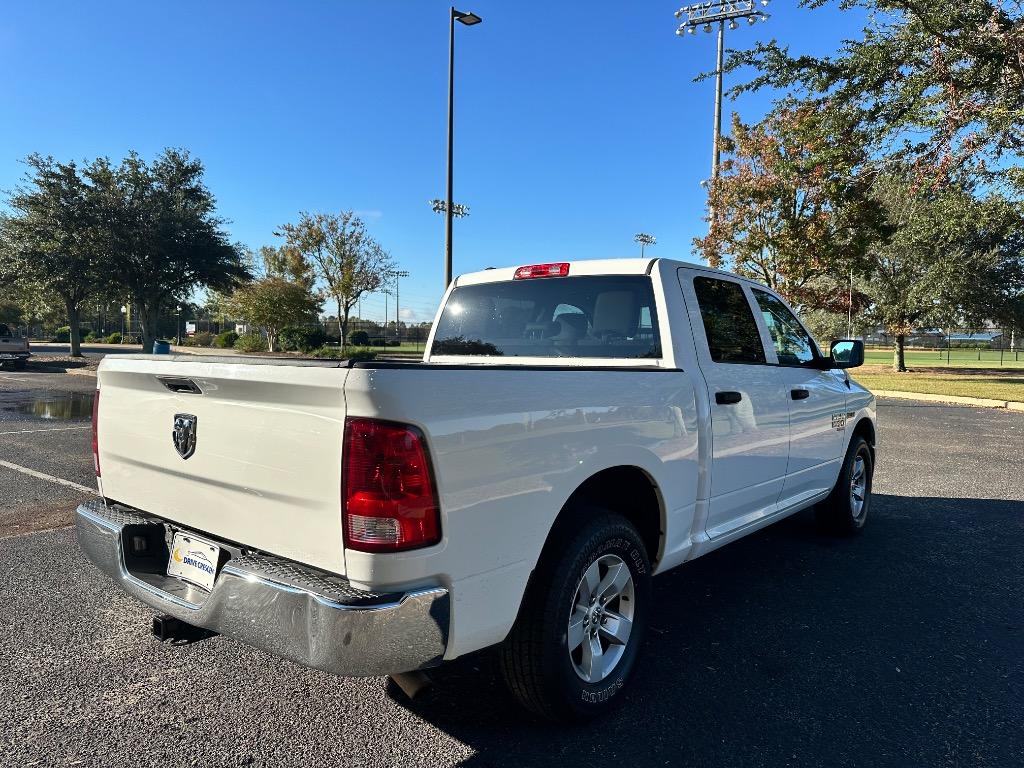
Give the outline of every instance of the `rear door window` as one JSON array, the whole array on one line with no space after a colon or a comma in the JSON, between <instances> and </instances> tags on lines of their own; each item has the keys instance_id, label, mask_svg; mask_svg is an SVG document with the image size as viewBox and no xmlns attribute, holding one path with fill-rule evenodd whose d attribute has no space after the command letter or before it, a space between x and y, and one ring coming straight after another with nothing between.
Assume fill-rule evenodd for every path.
<instances>
[{"instance_id":1,"label":"rear door window","mask_svg":"<svg viewBox=\"0 0 1024 768\"><path fill-rule=\"evenodd\" d=\"M646 276L581 276L574 277L518 280L457 287L451 294L439 320L431 351L432 355L467 355L516 357L661 358L661 348L651 279Z\"/></svg>"},{"instance_id":2,"label":"rear door window","mask_svg":"<svg viewBox=\"0 0 1024 768\"><path fill-rule=\"evenodd\" d=\"M713 278L696 277L693 282L712 361L720 363L766 364L766 355L756 321L740 283Z\"/></svg>"}]
</instances>

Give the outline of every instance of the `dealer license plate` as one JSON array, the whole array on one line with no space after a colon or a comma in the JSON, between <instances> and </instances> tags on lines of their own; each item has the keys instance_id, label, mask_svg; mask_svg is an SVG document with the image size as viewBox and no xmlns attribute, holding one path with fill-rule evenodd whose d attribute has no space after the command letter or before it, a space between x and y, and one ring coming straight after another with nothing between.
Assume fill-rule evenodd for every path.
<instances>
[{"instance_id":1,"label":"dealer license plate","mask_svg":"<svg viewBox=\"0 0 1024 768\"><path fill-rule=\"evenodd\" d=\"M220 549L218 546L196 536L180 532L175 532L172 541L171 553L168 561L167 574L187 581L208 590L212 589L215 580Z\"/></svg>"}]
</instances>

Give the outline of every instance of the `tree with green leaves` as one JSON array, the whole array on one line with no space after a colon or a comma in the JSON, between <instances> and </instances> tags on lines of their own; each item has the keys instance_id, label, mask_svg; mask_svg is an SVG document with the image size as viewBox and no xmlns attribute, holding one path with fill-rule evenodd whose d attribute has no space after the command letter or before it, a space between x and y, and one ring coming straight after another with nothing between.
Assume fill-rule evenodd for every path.
<instances>
[{"instance_id":1,"label":"tree with green leaves","mask_svg":"<svg viewBox=\"0 0 1024 768\"><path fill-rule=\"evenodd\" d=\"M161 311L179 302L200 287L223 291L250 277L241 248L229 242L223 220L216 216L216 200L205 184L203 164L184 150L167 149L149 164L133 152L116 166L104 158L96 161L85 169L86 178L97 191L104 220L105 247L110 255L110 278L126 289L141 318L144 351L151 353Z\"/></svg>"},{"instance_id":2,"label":"tree with green leaves","mask_svg":"<svg viewBox=\"0 0 1024 768\"><path fill-rule=\"evenodd\" d=\"M282 225L281 231L288 254L300 254L307 264L324 296L332 298L336 304L342 345L347 341L350 314L362 295L381 289L395 268L393 258L367 233L364 222L351 211L343 211L337 214L301 213L298 223Z\"/></svg>"},{"instance_id":3,"label":"tree with green leaves","mask_svg":"<svg viewBox=\"0 0 1024 768\"><path fill-rule=\"evenodd\" d=\"M867 22L860 39L846 40L835 55L823 57L792 55L787 47L773 41L731 55L726 69L755 66L760 72L753 80L734 89L732 94L767 86L798 94L813 108L826 113L841 104L845 114L868 136L870 149L881 167L897 159L919 176L940 180L966 166L1020 181L1022 169L1004 161L1024 153L1024 5L1018 0L959 0L955 3L937 3L924 0L800 0L808 9L835 4L842 8L867 10Z\"/></svg>"},{"instance_id":4,"label":"tree with green leaves","mask_svg":"<svg viewBox=\"0 0 1024 768\"><path fill-rule=\"evenodd\" d=\"M734 116L731 137L724 141L727 155L718 178L709 190L712 216L709 234L694 241L695 248L714 268L727 264L733 271L769 285L793 303L846 312L849 292L836 289L836 279L851 272L864 273L868 246L879 236L884 223L881 209L870 193L872 177L862 172L867 159L862 138L846 122L830 120L828 115L788 101L776 107L760 122L749 126Z\"/></svg>"},{"instance_id":5,"label":"tree with green leaves","mask_svg":"<svg viewBox=\"0 0 1024 768\"><path fill-rule=\"evenodd\" d=\"M0 218L0 242L3 252L0 262L0 282L16 284L26 293L55 295L63 302L70 328L70 355L81 356L80 318L83 302L103 287L106 279L106 252L103 239L103 222L98 209L95 191L86 181L75 163L60 163L52 158L34 154L24 160L29 169L24 179L9 199L10 213Z\"/></svg>"},{"instance_id":6,"label":"tree with green leaves","mask_svg":"<svg viewBox=\"0 0 1024 768\"><path fill-rule=\"evenodd\" d=\"M24 322L24 311L21 305L6 298L0 298L0 324L4 324L10 326L21 326Z\"/></svg>"},{"instance_id":7,"label":"tree with green leaves","mask_svg":"<svg viewBox=\"0 0 1024 768\"><path fill-rule=\"evenodd\" d=\"M891 174L880 179L873 193L884 208L890 226L888 237L870 247L872 266L865 290L871 300L869 317L883 326L894 341L893 371L906 371L904 348L906 336L920 326L977 325L1006 309L1007 301L1000 292L1020 275L1024 250L1024 218L1018 203L992 192L980 194L968 183L951 184L932 190L918 186L913 169L906 169L902 175Z\"/></svg>"},{"instance_id":8,"label":"tree with green leaves","mask_svg":"<svg viewBox=\"0 0 1024 768\"><path fill-rule=\"evenodd\" d=\"M268 275L240 286L227 298L226 305L231 313L266 332L269 352L278 352L278 340L281 330L287 326L316 320L319 302L305 286L278 276Z\"/></svg>"},{"instance_id":9,"label":"tree with green leaves","mask_svg":"<svg viewBox=\"0 0 1024 768\"><path fill-rule=\"evenodd\" d=\"M266 275L280 277L303 286L309 290L313 290L316 283L316 274L312 266L295 246L285 245L277 247L264 245L260 248L256 258L262 265L262 269Z\"/></svg>"},{"instance_id":10,"label":"tree with green leaves","mask_svg":"<svg viewBox=\"0 0 1024 768\"><path fill-rule=\"evenodd\" d=\"M1021 340L1024 335L1024 287L1018 279L1018 283L1011 288L1004 287L999 307L992 313L991 317L1001 328L1004 334L1004 346L1008 341L1009 349L1019 349L1021 345Z\"/></svg>"}]
</instances>

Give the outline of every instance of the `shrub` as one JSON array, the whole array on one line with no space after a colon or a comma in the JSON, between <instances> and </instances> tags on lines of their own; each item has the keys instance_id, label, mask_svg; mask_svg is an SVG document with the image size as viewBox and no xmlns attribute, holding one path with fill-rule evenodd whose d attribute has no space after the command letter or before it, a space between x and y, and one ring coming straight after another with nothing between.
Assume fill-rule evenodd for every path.
<instances>
[{"instance_id":1,"label":"shrub","mask_svg":"<svg viewBox=\"0 0 1024 768\"><path fill-rule=\"evenodd\" d=\"M103 343L110 344L120 344L122 340L122 334L119 332L115 332L107 336Z\"/></svg>"},{"instance_id":2,"label":"shrub","mask_svg":"<svg viewBox=\"0 0 1024 768\"><path fill-rule=\"evenodd\" d=\"M70 340L70 326L61 326L56 331L54 341L68 343ZM80 339L84 339L87 334L92 332L85 328L80 328Z\"/></svg>"},{"instance_id":3,"label":"shrub","mask_svg":"<svg viewBox=\"0 0 1024 768\"><path fill-rule=\"evenodd\" d=\"M214 338L212 333L204 331L205 332L198 332L184 340L184 346L205 347L209 347L213 344Z\"/></svg>"},{"instance_id":4,"label":"shrub","mask_svg":"<svg viewBox=\"0 0 1024 768\"><path fill-rule=\"evenodd\" d=\"M267 345L266 341L262 335L258 333L249 333L241 336L235 341L234 348L239 351L245 353L261 352L267 350Z\"/></svg>"},{"instance_id":5,"label":"shrub","mask_svg":"<svg viewBox=\"0 0 1024 768\"><path fill-rule=\"evenodd\" d=\"M82 341L90 343L94 343L101 340L102 337L98 335L95 332L91 331L85 335Z\"/></svg>"},{"instance_id":6,"label":"shrub","mask_svg":"<svg viewBox=\"0 0 1024 768\"><path fill-rule=\"evenodd\" d=\"M235 344L239 338L239 336L234 330L227 330L217 335L213 341L213 346L224 349L235 347Z\"/></svg>"},{"instance_id":7,"label":"shrub","mask_svg":"<svg viewBox=\"0 0 1024 768\"><path fill-rule=\"evenodd\" d=\"M350 347L343 351L338 347L328 346L324 346L313 352L313 356L317 358L338 359L344 359L362 361L375 359L377 355L376 351L370 348L364 347Z\"/></svg>"},{"instance_id":8,"label":"shrub","mask_svg":"<svg viewBox=\"0 0 1024 768\"><path fill-rule=\"evenodd\" d=\"M376 359L378 353L374 349L366 347L352 347L347 350L344 356L347 359L357 361L368 361Z\"/></svg>"},{"instance_id":9,"label":"shrub","mask_svg":"<svg viewBox=\"0 0 1024 768\"><path fill-rule=\"evenodd\" d=\"M340 347L330 346L322 346L311 353L315 358L341 359L345 357Z\"/></svg>"},{"instance_id":10,"label":"shrub","mask_svg":"<svg viewBox=\"0 0 1024 768\"><path fill-rule=\"evenodd\" d=\"M368 333L364 330L354 330L348 334L348 340L349 344L359 347L368 346L370 343L370 338Z\"/></svg>"},{"instance_id":11,"label":"shrub","mask_svg":"<svg viewBox=\"0 0 1024 768\"><path fill-rule=\"evenodd\" d=\"M325 345L327 341L327 336L321 328L317 327L288 326L282 329L279 337L282 350L300 351L309 353Z\"/></svg>"}]
</instances>

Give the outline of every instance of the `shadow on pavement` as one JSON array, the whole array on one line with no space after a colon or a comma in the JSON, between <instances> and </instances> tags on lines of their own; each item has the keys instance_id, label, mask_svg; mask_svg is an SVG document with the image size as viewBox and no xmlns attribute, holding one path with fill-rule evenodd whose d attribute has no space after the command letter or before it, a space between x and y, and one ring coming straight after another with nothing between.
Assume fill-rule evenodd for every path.
<instances>
[{"instance_id":1,"label":"shadow on pavement","mask_svg":"<svg viewBox=\"0 0 1024 768\"><path fill-rule=\"evenodd\" d=\"M522 713L506 697L487 653L462 659L433 673L437 685L424 697L412 702L394 690L393 699L478 752L465 765L658 765L774 766L795 765L1011 765L1024 753L1024 609L1021 597L1024 592L1024 502L978 499L915 498L876 494L869 526L861 536L841 540L819 535L810 512L790 518L654 580L656 605L636 679L616 713L594 724L564 729L539 723Z\"/></svg>"}]
</instances>

